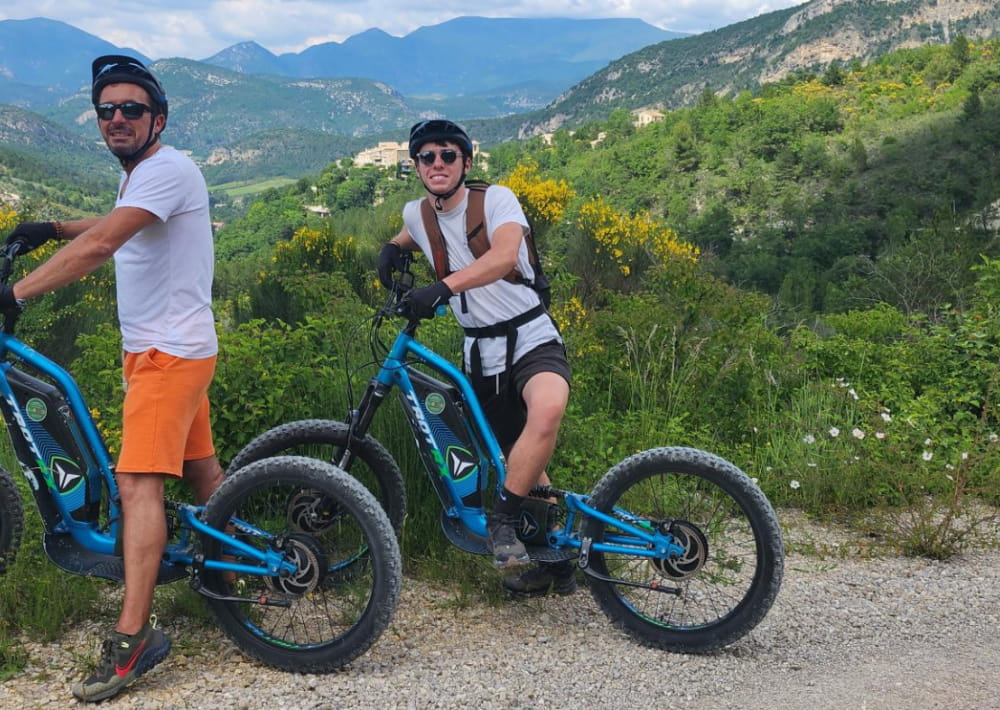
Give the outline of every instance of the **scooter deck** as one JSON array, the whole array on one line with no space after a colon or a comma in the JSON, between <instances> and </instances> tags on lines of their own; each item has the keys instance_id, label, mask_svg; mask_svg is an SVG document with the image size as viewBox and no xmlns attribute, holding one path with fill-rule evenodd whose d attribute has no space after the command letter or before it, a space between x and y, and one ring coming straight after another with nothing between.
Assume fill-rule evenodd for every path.
<instances>
[{"instance_id":1,"label":"scooter deck","mask_svg":"<svg viewBox=\"0 0 1000 710\"><path fill-rule=\"evenodd\" d=\"M441 525L446 537L453 545L466 552L483 555L488 555L492 553L487 539L474 534L465 527L459 519L449 517L442 511L441 520ZM578 555L578 551L570 548L564 549L556 549L540 546L527 546L527 550L533 562L556 562L575 559Z\"/></svg>"},{"instance_id":2,"label":"scooter deck","mask_svg":"<svg viewBox=\"0 0 1000 710\"><path fill-rule=\"evenodd\" d=\"M73 574L96 577L124 583L124 563L122 557L97 553L82 547L69 533L45 533L42 546L50 560L58 567ZM157 584L162 585L186 578L190 575L184 566L163 564L159 570Z\"/></svg>"}]
</instances>

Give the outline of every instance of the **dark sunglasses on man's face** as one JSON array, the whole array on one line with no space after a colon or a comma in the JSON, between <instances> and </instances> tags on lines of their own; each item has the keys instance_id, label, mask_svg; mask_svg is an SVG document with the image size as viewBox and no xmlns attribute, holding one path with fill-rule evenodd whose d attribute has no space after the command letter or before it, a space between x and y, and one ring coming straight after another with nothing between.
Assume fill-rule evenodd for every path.
<instances>
[{"instance_id":1,"label":"dark sunglasses on man's face","mask_svg":"<svg viewBox=\"0 0 1000 710\"><path fill-rule=\"evenodd\" d=\"M117 104L113 103L102 103L95 106L96 113L99 119L107 121L112 119L117 109L120 110L124 118L130 120L137 120L141 118L145 112L153 110L147 105L140 103L131 101Z\"/></svg>"},{"instance_id":2,"label":"dark sunglasses on man's face","mask_svg":"<svg viewBox=\"0 0 1000 710\"><path fill-rule=\"evenodd\" d=\"M432 166L439 155L443 163L449 165L455 162L458 157L458 152L452 149L443 149L440 153L428 150L418 153L417 157L424 166Z\"/></svg>"}]
</instances>

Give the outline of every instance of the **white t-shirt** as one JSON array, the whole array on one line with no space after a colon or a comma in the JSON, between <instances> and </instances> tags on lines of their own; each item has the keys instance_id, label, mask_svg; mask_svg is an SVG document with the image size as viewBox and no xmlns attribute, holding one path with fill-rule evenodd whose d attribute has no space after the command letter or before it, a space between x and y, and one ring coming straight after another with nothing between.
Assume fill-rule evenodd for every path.
<instances>
[{"instance_id":1,"label":"white t-shirt","mask_svg":"<svg viewBox=\"0 0 1000 710\"><path fill-rule=\"evenodd\" d=\"M138 207L153 213L159 220L137 232L114 254L119 318L124 350L135 353L154 348L178 357L199 359L216 355L218 347L211 304L211 292L214 264L214 249L207 187L201 172L189 158L171 147L164 146L136 166L128 180L123 172L115 207Z\"/></svg>"},{"instance_id":2,"label":"white t-shirt","mask_svg":"<svg viewBox=\"0 0 1000 710\"><path fill-rule=\"evenodd\" d=\"M465 328L484 327L510 320L538 306L540 302L538 294L530 287L501 279L454 296L449 304L458 322ZM438 213L438 221L447 246L450 270L456 271L472 264L475 258L468 246L466 235L466 212L469 196L467 192L460 204L448 212ZM504 186L490 185L485 193L484 212L490 242L496 229L507 223L516 223L527 229L527 221L514 193ZM515 362L525 354L541 344L562 340L550 317L543 314L518 328L514 357ZM483 375L494 375L506 369L506 337L478 339ZM423 225L419 199L405 204L403 218L408 232L433 265L433 259L429 239ZM517 268L527 278L534 278L534 272L530 264L526 242L521 240ZM465 337L465 362L470 363L471 349L476 339Z\"/></svg>"}]
</instances>

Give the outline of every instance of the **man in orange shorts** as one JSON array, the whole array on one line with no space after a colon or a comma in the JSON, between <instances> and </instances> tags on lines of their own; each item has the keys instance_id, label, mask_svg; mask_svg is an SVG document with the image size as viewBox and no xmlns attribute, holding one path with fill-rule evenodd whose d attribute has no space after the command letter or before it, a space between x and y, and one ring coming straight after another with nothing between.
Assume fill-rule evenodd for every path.
<instances>
[{"instance_id":1,"label":"man in orange shorts","mask_svg":"<svg viewBox=\"0 0 1000 710\"><path fill-rule=\"evenodd\" d=\"M0 309L23 308L24 300L50 292L85 276L113 257L115 265L118 312L123 340L125 393L122 447L116 470L123 520L121 535L125 574L125 592L119 619L105 644L97 669L85 680L74 685L73 694L82 701L97 701L112 697L167 656L171 642L151 617L153 596L167 534L163 485L167 476L181 477L191 485L198 503L205 503L223 479L215 454L210 426L207 392L214 373L217 345L211 302L214 256L207 187L199 170L189 158L158 140L167 120L168 102L161 84L142 63L128 56L110 55L97 58L92 64L92 99L102 137L123 168L115 209L103 217L69 222L22 223L7 237L7 244L19 243L22 254L52 239L72 240L14 286L0 288Z\"/></svg>"}]
</instances>

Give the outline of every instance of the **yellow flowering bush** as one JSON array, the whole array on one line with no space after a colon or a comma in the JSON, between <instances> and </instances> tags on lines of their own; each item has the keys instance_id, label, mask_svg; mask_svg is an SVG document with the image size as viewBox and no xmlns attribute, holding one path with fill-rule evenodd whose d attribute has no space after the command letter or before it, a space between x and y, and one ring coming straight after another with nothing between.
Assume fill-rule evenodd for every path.
<instances>
[{"instance_id":1,"label":"yellow flowering bush","mask_svg":"<svg viewBox=\"0 0 1000 710\"><path fill-rule=\"evenodd\" d=\"M337 271L342 269L347 261L355 259L355 243L352 236L338 237L329 229L320 230L308 227L301 227L295 232L290 240L279 242L275 247L273 261L280 273L297 273L302 270L319 271Z\"/></svg>"},{"instance_id":2,"label":"yellow flowering bush","mask_svg":"<svg viewBox=\"0 0 1000 710\"><path fill-rule=\"evenodd\" d=\"M338 235L326 222L321 228L302 227L295 231L290 240L276 243L269 267L258 271L256 283L252 289L248 303L234 303L234 312L239 320L250 318L278 319L287 322L301 322L309 312L324 312L332 300L343 298L349 292L366 300L375 287L369 274L365 272L357 253L357 245L355 237Z\"/></svg>"},{"instance_id":3,"label":"yellow flowering bush","mask_svg":"<svg viewBox=\"0 0 1000 710\"><path fill-rule=\"evenodd\" d=\"M0 205L0 233L5 233L14 228L18 222L18 213L14 210Z\"/></svg>"},{"instance_id":4,"label":"yellow flowering bush","mask_svg":"<svg viewBox=\"0 0 1000 710\"><path fill-rule=\"evenodd\" d=\"M696 264L699 252L695 246L681 240L673 229L651 218L648 214L624 215L611 208L599 195L586 203L580 209L576 225L580 233L590 237L594 250L594 266L604 263L609 264L624 278L628 278L650 266L662 267L672 262Z\"/></svg>"},{"instance_id":5,"label":"yellow flowering bush","mask_svg":"<svg viewBox=\"0 0 1000 710\"><path fill-rule=\"evenodd\" d=\"M536 225L557 223L562 220L568 204L577 194L564 180L541 179L537 173L537 166L531 165L519 164L507 179L501 182L516 194L529 220Z\"/></svg>"}]
</instances>

